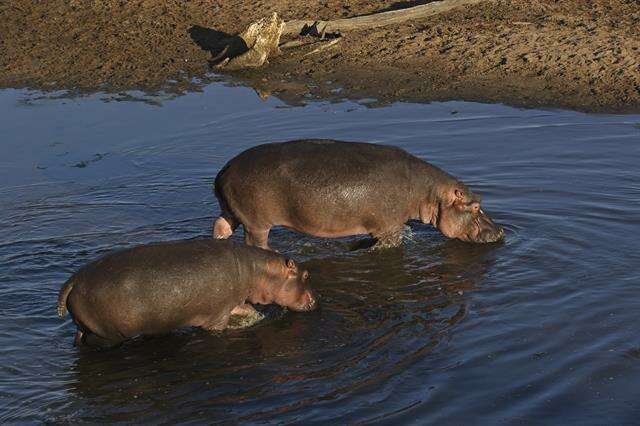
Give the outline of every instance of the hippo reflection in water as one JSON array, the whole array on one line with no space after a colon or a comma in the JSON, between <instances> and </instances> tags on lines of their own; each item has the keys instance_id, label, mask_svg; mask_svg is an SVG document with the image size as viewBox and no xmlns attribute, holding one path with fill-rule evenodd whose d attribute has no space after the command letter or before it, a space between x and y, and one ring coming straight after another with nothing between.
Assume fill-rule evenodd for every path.
<instances>
[{"instance_id":1,"label":"hippo reflection in water","mask_svg":"<svg viewBox=\"0 0 640 426\"><path fill-rule=\"evenodd\" d=\"M431 224L447 237L475 243L488 243L502 240L504 233L482 210L479 197L471 192L462 182L436 167L396 147L372 144L329 140L298 140L288 142L259 145L241 153L226 164L215 178L215 193L221 207L221 215L213 224L213 237L219 239L228 238L239 225L243 224L246 244L268 248L268 233L273 226L281 226L318 237L341 237L368 233L377 240L376 247L398 246L401 242L404 225L411 219Z\"/></svg>"}]
</instances>

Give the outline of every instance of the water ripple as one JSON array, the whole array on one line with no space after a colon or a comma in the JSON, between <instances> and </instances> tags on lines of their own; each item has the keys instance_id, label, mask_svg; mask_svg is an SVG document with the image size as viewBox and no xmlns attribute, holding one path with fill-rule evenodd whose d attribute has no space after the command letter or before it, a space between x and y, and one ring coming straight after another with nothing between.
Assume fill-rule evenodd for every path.
<instances>
[{"instance_id":1,"label":"water ripple","mask_svg":"<svg viewBox=\"0 0 640 426\"><path fill-rule=\"evenodd\" d=\"M354 104L311 104L304 108L281 109L276 101L262 102L231 89L213 85L204 94L183 96L158 108L119 102L117 110L90 97L68 105L55 101L28 112L10 108L4 162L12 167L0 169L0 298L3 302L0 318L0 422L149 422L230 423L376 422L395 423L539 423L541 418L556 423L626 423L640 408L634 394L640 374L640 349L636 329L640 319L637 287L640 277L636 232L640 221L638 118L555 111L519 110L502 106L455 102L424 105L400 104L375 110ZM211 188L214 175L229 157L255 144L302 137L328 137L396 144L460 177L482 195L486 209L507 231L503 243L479 246L448 240L428 225L412 224L402 248L383 251L352 250L365 238L319 239L280 229L272 231L272 247L303 262L323 300L320 311L299 315L276 307L264 308L265 319L253 327L216 334L188 329L165 336L136 339L109 352L78 351L72 344L74 325L56 317L55 306L59 285L82 264L114 249L152 241L207 236L218 209ZM104 159L81 169L68 166L106 152Z\"/></svg>"}]
</instances>

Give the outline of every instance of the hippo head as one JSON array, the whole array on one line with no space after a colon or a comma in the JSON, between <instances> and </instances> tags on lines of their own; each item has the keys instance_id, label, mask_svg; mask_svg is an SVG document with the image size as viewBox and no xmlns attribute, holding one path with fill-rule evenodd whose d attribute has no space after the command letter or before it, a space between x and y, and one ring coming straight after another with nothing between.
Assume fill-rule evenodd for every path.
<instances>
[{"instance_id":1,"label":"hippo head","mask_svg":"<svg viewBox=\"0 0 640 426\"><path fill-rule=\"evenodd\" d=\"M479 196L470 192L464 185L458 182L457 184L447 188L444 192L438 195L436 202L427 202L421 209L420 216L425 223L430 223L446 236L450 238L456 238L466 242L483 243L499 242L504 236L504 230L493 222L482 209Z\"/></svg>"},{"instance_id":2,"label":"hippo head","mask_svg":"<svg viewBox=\"0 0 640 426\"><path fill-rule=\"evenodd\" d=\"M300 269L292 259L285 259L279 256L275 259L271 260L267 263L267 279L263 281L259 287L249 298L252 303L258 303L265 304L274 303L288 308L294 311L300 312L311 311L318 307L317 296L310 286L309 281L310 273L306 270Z\"/></svg>"}]
</instances>

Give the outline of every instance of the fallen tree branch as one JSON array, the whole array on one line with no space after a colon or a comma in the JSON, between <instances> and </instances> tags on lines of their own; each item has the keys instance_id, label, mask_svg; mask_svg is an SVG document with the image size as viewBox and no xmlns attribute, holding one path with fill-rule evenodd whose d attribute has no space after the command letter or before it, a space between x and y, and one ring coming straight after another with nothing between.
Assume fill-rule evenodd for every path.
<instances>
[{"instance_id":1,"label":"fallen tree branch","mask_svg":"<svg viewBox=\"0 0 640 426\"><path fill-rule=\"evenodd\" d=\"M400 23L408 20L424 18L448 11L461 6L477 4L489 0L442 0L419 6L391 11L378 13L350 18L346 18L328 21L315 20L295 20L286 22L283 30L282 35L294 35L311 32L315 35L321 35L373 28Z\"/></svg>"},{"instance_id":2,"label":"fallen tree branch","mask_svg":"<svg viewBox=\"0 0 640 426\"><path fill-rule=\"evenodd\" d=\"M331 40L317 48L303 55L303 57L309 56L309 55L323 51L336 44L341 41L341 38L336 38Z\"/></svg>"},{"instance_id":3,"label":"fallen tree branch","mask_svg":"<svg viewBox=\"0 0 640 426\"><path fill-rule=\"evenodd\" d=\"M287 49L300 47L305 46L307 46L320 43L323 41L319 39L315 39L311 41L306 40L302 39L296 39L294 40L288 41L281 44L279 46L280 49Z\"/></svg>"}]
</instances>

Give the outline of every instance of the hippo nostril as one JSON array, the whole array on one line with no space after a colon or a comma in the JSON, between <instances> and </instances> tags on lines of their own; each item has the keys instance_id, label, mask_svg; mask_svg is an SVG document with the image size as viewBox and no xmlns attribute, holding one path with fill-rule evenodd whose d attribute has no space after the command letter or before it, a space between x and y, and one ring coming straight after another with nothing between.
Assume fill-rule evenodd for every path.
<instances>
[{"instance_id":1,"label":"hippo nostril","mask_svg":"<svg viewBox=\"0 0 640 426\"><path fill-rule=\"evenodd\" d=\"M504 236L504 229L500 227L493 235L491 239L491 236L488 240L488 242L497 242L502 240Z\"/></svg>"},{"instance_id":2,"label":"hippo nostril","mask_svg":"<svg viewBox=\"0 0 640 426\"><path fill-rule=\"evenodd\" d=\"M504 229L501 227L497 227L493 229L486 229L480 233L479 237L477 240L478 242L489 243L497 242L503 239L504 235Z\"/></svg>"}]
</instances>

